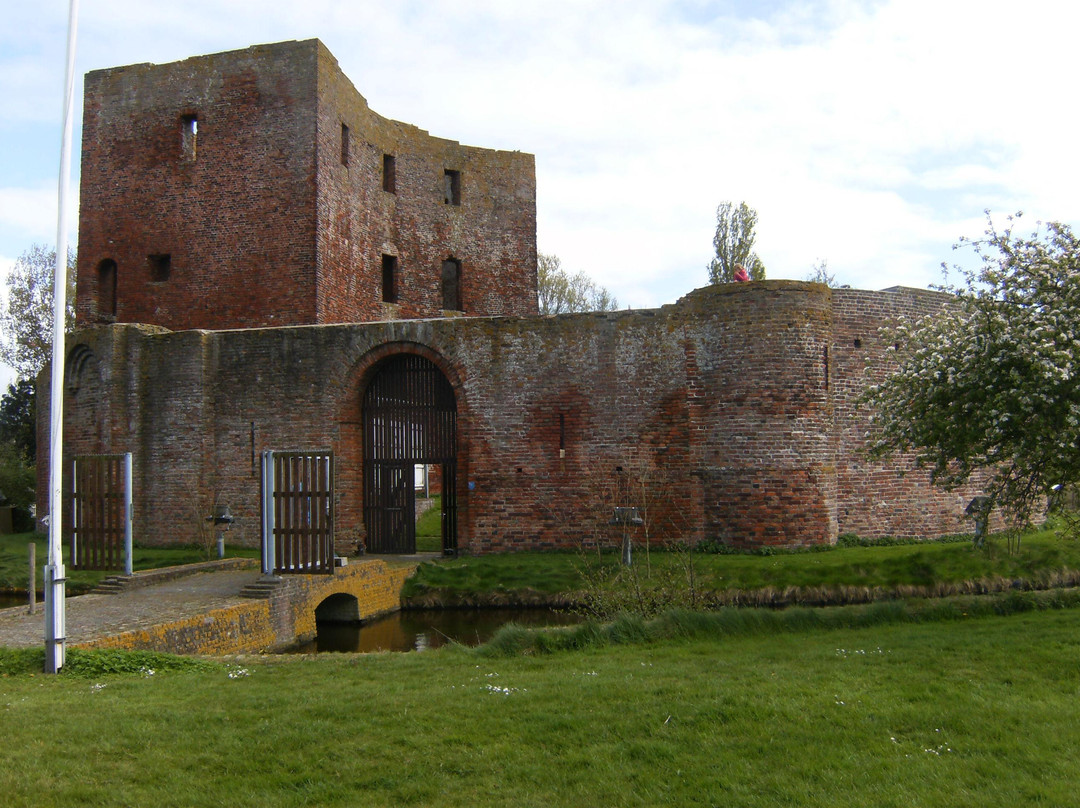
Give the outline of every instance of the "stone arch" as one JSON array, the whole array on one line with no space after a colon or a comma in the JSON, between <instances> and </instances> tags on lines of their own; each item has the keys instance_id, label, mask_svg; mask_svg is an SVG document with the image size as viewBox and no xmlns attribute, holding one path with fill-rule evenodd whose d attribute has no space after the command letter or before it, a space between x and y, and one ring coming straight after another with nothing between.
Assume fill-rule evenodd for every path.
<instances>
[{"instance_id":1,"label":"stone arch","mask_svg":"<svg viewBox=\"0 0 1080 808\"><path fill-rule=\"evenodd\" d=\"M65 442L65 449L73 454L98 454L108 452L112 432L109 407L105 395L106 383L101 362L91 347L84 343L78 343L68 351L65 363L65 391L64 419L66 425L77 423L81 425L77 433L69 432L72 439Z\"/></svg>"},{"instance_id":2,"label":"stone arch","mask_svg":"<svg viewBox=\"0 0 1080 808\"><path fill-rule=\"evenodd\" d=\"M380 344L363 353L355 362L342 387L343 394L339 404L339 428L336 472L339 490L343 495L339 498L337 511L340 539L351 545L354 541L372 553L364 517L364 464L365 448L362 417L363 399L374 377L385 362L392 357L406 355L422 357L430 361L442 374L453 390L457 413L456 479L450 492L456 501L456 549L468 546L469 511L466 494L468 477L471 424L469 401L460 372L444 355L422 343L405 339Z\"/></svg>"},{"instance_id":3,"label":"stone arch","mask_svg":"<svg viewBox=\"0 0 1080 808\"><path fill-rule=\"evenodd\" d=\"M355 595L347 592L338 592L328 596L315 607L315 616L316 624L321 622L334 623L354 623L360 621L359 601Z\"/></svg>"},{"instance_id":4,"label":"stone arch","mask_svg":"<svg viewBox=\"0 0 1080 808\"><path fill-rule=\"evenodd\" d=\"M414 468L420 464L439 467L443 482L441 544L444 553L453 554L457 549L457 408L455 392L449 381L433 361L415 353L396 353L383 359L372 370L362 398L364 523L368 550L379 553L412 554L416 552Z\"/></svg>"}]
</instances>

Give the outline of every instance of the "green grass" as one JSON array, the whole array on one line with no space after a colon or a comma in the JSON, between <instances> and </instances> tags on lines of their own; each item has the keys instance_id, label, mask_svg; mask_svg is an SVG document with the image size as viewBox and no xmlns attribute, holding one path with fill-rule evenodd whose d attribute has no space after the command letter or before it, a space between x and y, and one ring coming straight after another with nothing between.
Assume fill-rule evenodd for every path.
<instances>
[{"instance_id":1,"label":"green grass","mask_svg":"<svg viewBox=\"0 0 1080 808\"><path fill-rule=\"evenodd\" d=\"M28 582L28 545L32 540L36 547L37 579L37 591L41 592L43 587L42 572L48 556L48 538L42 534L25 533L10 535L0 535L0 591L26 591ZM205 551L200 547L191 546L152 548L135 546L133 550L133 569L137 571L197 562L208 560ZM63 553L67 579L66 590L68 595L84 593L92 589L104 577L115 572L108 572L70 569L68 546L63 546ZM259 549L226 546L226 557L258 557Z\"/></svg>"},{"instance_id":2,"label":"green grass","mask_svg":"<svg viewBox=\"0 0 1080 808\"><path fill-rule=\"evenodd\" d=\"M634 563L640 575L676 570L681 574L692 557L695 583L700 592L746 591L767 589L863 587L935 587L989 579L1023 579L1038 582L1053 573L1080 569L1080 543L1059 538L1051 531L1043 531L1024 536L1019 553L1008 554L1004 539L998 539L986 549L976 549L968 542L949 541L899 545L838 547L769 555L692 553L635 550ZM565 553L524 553L448 559L422 565L404 591L406 597L440 596L451 602L472 596L520 591L567 593L582 589L585 569L599 565L609 572L618 566L614 553L605 553L598 563L596 553Z\"/></svg>"},{"instance_id":3,"label":"green grass","mask_svg":"<svg viewBox=\"0 0 1080 808\"><path fill-rule=\"evenodd\" d=\"M98 805L235 806L581 806L748 806L1073 805L1080 782L1080 722L1075 721L1080 679L1080 608L971 619L826 630L822 628L628 644L541 656L490 658L457 647L430 653L255 660L186 671L128 666L132 673L49 677L20 674L0 677L0 710L5 729L5 765L0 768L0 789L6 806Z\"/></svg>"},{"instance_id":4,"label":"green grass","mask_svg":"<svg viewBox=\"0 0 1080 808\"><path fill-rule=\"evenodd\" d=\"M441 496L431 497L432 506L421 516L416 525L416 546L418 552L442 552Z\"/></svg>"}]
</instances>

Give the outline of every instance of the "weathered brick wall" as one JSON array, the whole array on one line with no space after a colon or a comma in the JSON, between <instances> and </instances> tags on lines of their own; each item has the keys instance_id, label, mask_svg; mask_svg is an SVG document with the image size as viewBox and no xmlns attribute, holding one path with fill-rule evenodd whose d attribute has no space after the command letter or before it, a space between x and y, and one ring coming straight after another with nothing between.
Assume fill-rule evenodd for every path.
<instances>
[{"instance_id":1,"label":"weathered brick wall","mask_svg":"<svg viewBox=\"0 0 1080 808\"><path fill-rule=\"evenodd\" d=\"M527 315L536 313L536 270L535 165L531 154L475 148L432 136L417 127L377 116L341 71L332 55L321 46L318 122L318 189L319 301L321 323L443 316L442 261L452 258L461 263L461 306L468 315ZM382 301L382 255L397 258L396 303ZM460 172L460 205L444 202L445 170ZM383 190L383 156L394 158L393 191ZM342 125L348 127L348 162L342 162Z\"/></svg>"},{"instance_id":2,"label":"weathered brick wall","mask_svg":"<svg viewBox=\"0 0 1080 808\"><path fill-rule=\"evenodd\" d=\"M260 46L163 65L137 65L90 72L85 79L77 316L81 326L111 321L158 324L173 329L216 329L442 316L442 262L449 257L461 262L463 308L466 314L531 314L536 312L535 175L532 155L467 147L373 113L319 40ZM397 257L397 303L383 303L382 256ZM460 205L443 202L444 170L460 171ZM394 192L383 190L383 154L396 159ZM103 268L115 264L115 296L108 290L112 276ZM349 153L342 154L343 125L348 126ZM188 128L193 117L198 125L193 142Z\"/></svg>"},{"instance_id":3,"label":"weathered brick wall","mask_svg":"<svg viewBox=\"0 0 1080 808\"><path fill-rule=\"evenodd\" d=\"M932 535L954 529L966 497L929 488L925 476L867 462L858 455L866 421L852 406L863 386L862 355L883 348L874 340L881 319L923 303L918 294L847 292L799 282L773 281L705 288L659 310L537 318L454 318L276 329L166 333L159 329L114 325L73 336L68 354L84 357L81 381L69 387L66 412L67 454L131 451L135 454L135 529L141 542L194 541L213 502L228 503L239 519L229 540L254 544L259 534L259 457L262 450L332 448L337 458L337 521L339 536L363 541L361 401L365 387L383 358L403 352L425 355L444 371L458 399L458 545L466 552L557 547L617 539L624 527L610 524L614 505L638 507L647 525L628 530L653 539L717 539L733 545L797 545L834 540L838 533Z\"/></svg>"},{"instance_id":4,"label":"weathered brick wall","mask_svg":"<svg viewBox=\"0 0 1080 808\"><path fill-rule=\"evenodd\" d=\"M110 319L98 311L103 292L99 287L101 261L116 261L116 321L160 324L172 329L240 327L314 322L317 313L315 290L315 170L314 153L317 76L316 48L310 43L284 43L160 65L144 64L90 72L86 77L83 125L77 318L81 326ZM198 117L194 156L184 153L184 116ZM168 279L155 275L150 255L169 255Z\"/></svg>"},{"instance_id":5,"label":"weathered brick wall","mask_svg":"<svg viewBox=\"0 0 1080 808\"><path fill-rule=\"evenodd\" d=\"M971 484L950 492L929 484L929 471L915 468L911 458L899 457L888 463L872 463L865 457L870 412L857 401L869 384L882 380L892 365L880 330L883 325L902 319L913 321L936 312L949 303L948 295L924 290L897 288L878 292L844 289L832 289L833 329L830 353L830 386L834 417L832 433L836 446L837 523L839 533L853 533L863 536L926 536L971 530L971 523L963 518L964 509L972 496L982 493L978 474Z\"/></svg>"}]
</instances>

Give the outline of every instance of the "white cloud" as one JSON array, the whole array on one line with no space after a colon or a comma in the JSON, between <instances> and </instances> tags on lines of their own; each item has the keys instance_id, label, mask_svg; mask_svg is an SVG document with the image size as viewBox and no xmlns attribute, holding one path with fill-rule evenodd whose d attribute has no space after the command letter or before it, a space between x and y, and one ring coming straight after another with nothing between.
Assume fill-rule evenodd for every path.
<instances>
[{"instance_id":1,"label":"white cloud","mask_svg":"<svg viewBox=\"0 0 1080 808\"><path fill-rule=\"evenodd\" d=\"M1075 70L1071 36L1080 21L1080 7L1038 0L1020 6L998 0L844 0L714 3L707 0L522 0L461 0L452 4L403 4L314 0L304 3L193 0L183 5L107 0L82 8L80 70L144 61L162 62L264 42L320 36L375 111L473 145L529 151L537 155L539 248L560 254L566 267L585 270L632 305L659 305L704 282L717 203L746 200L760 212L758 247L772 277L804 277L821 258L844 282L874 287L934 283L956 237L981 232L984 207L1003 215L1021 207L1037 217L1080 221L1080 169L1070 160L1072 115L1062 89ZM0 57L0 78L15 116L59 119L59 105L40 102L53 73L39 67L63 56L63 21L54 8L43 15L18 12L16 23L29 29L10 58ZM0 189L0 252L17 250L16 241L50 240L56 213L49 209L48 175L28 190ZM10 125L0 131L5 147L15 135Z\"/></svg>"}]
</instances>

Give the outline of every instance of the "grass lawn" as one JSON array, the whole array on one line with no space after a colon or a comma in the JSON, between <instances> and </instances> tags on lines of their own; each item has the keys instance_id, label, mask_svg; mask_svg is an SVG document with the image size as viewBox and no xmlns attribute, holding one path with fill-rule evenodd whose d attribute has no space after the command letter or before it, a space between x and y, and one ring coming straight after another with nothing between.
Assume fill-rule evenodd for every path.
<instances>
[{"instance_id":1,"label":"grass lawn","mask_svg":"<svg viewBox=\"0 0 1080 808\"><path fill-rule=\"evenodd\" d=\"M431 505L416 522L416 548L418 552L442 552L441 497L435 495L431 500Z\"/></svg>"},{"instance_id":2,"label":"grass lawn","mask_svg":"<svg viewBox=\"0 0 1080 808\"><path fill-rule=\"evenodd\" d=\"M36 546L37 580L37 592L43 592L42 572L48 558L48 539L44 534L25 533L10 535L0 535L0 591L26 591L28 582L28 545L32 540ZM135 546L133 550L133 569L137 571L197 562L208 560L205 550L201 547L189 546L161 548L151 548ZM82 594L92 589L104 577L115 572L108 572L70 569L68 546L63 546L63 553L67 579L66 590L68 595ZM258 549L226 546L226 557L259 557Z\"/></svg>"},{"instance_id":3,"label":"grass lawn","mask_svg":"<svg viewBox=\"0 0 1080 808\"><path fill-rule=\"evenodd\" d=\"M936 542L887 546L843 547L768 555L692 553L696 586L701 591L780 589L791 587L925 587L994 578L1038 580L1050 573L1080 569L1080 543L1058 538L1051 530L1024 535L1019 553L1008 554L1004 537L994 540L987 549L975 549L968 541ZM422 565L403 593L408 598L435 592L450 600L473 593L497 593L526 590L548 593L572 592L582 588L584 567L598 564L596 553L521 553L439 560ZM689 554L653 550L648 554L637 548L633 561L640 575L686 568ZM617 568L617 556L607 552L600 563L609 570Z\"/></svg>"},{"instance_id":4,"label":"grass lawn","mask_svg":"<svg viewBox=\"0 0 1080 808\"><path fill-rule=\"evenodd\" d=\"M920 624L884 624L862 629L806 630L713 639L672 640L525 657L495 658L457 647L421 654L272 658L185 672L50 677L17 673L0 677L0 711L5 731L5 765L0 768L0 790L6 806L135 805L178 806L464 806L848 806L1073 805L1080 782L1078 699L1080 692L1080 608Z\"/></svg>"}]
</instances>

